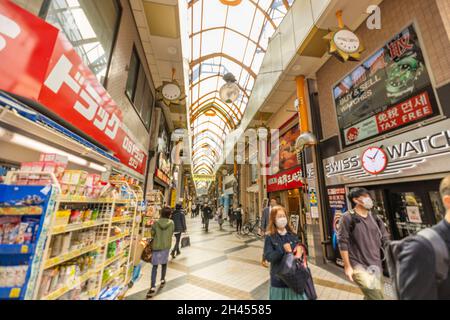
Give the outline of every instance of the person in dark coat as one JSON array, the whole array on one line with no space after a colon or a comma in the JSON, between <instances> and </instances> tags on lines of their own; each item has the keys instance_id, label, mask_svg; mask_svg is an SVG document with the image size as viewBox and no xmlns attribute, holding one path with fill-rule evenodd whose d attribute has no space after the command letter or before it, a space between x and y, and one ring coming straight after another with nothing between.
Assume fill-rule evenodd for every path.
<instances>
[{"instance_id":1,"label":"person in dark coat","mask_svg":"<svg viewBox=\"0 0 450 320\"><path fill-rule=\"evenodd\" d=\"M294 254L296 258L300 258L303 254L303 250L300 244L298 236L293 232L288 220L285 208L281 206L274 206L271 210L269 217L268 230L264 246L264 259L270 262L270 281L269 300L307 300L307 297L305 293L299 294L295 292L284 283L276 274L276 272L281 264L285 255L290 254Z\"/></svg>"},{"instance_id":2,"label":"person in dark coat","mask_svg":"<svg viewBox=\"0 0 450 320\"><path fill-rule=\"evenodd\" d=\"M180 244L181 234L186 232L187 228L186 227L185 213L182 207L182 204L178 203L179 204L176 204L175 210L173 214L171 219L173 220L175 226L174 229L174 233L176 240L175 246L174 247L171 253L172 258L174 258L181 253L180 250Z\"/></svg>"}]
</instances>

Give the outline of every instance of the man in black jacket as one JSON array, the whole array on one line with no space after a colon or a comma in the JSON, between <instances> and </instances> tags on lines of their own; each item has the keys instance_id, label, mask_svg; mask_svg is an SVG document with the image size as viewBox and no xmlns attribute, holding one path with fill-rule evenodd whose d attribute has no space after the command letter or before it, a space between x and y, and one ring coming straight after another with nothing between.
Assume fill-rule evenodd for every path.
<instances>
[{"instance_id":1,"label":"man in black jacket","mask_svg":"<svg viewBox=\"0 0 450 320\"><path fill-rule=\"evenodd\" d=\"M182 208L182 204L178 203L179 204L176 204L175 210L172 216L172 219L174 223L174 233L176 240L175 246L174 247L171 253L172 257L174 258L181 253L180 250L180 244L181 234L186 232L186 226L185 213L183 209Z\"/></svg>"},{"instance_id":2,"label":"man in black jacket","mask_svg":"<svg viewBox=\"0 0 450 320\"><path fill-rule=\"evenodd\" d=\"M202 216L204 223L205 227L205 231L208 232L209 225L209 221L212 217L212 208L211 208L209 203L206 203L203 208L202 211Z\"/></svg>"},{"instance_id":3,"label":"man in black jacket","mask_svg":"<svg viewBox=\"0 0 450 320\"><path fill-rule=\"evenodd\" d=\"M398 258L399 264L398 275L398 290L400 294L400 298L404 300L450 300L450 269L447 273L446 279L437 279L436 256L435 251L431 243L423 237L415 236L406 242L401 253ZM448 253L447 257L450 256L450 176L448 176L441 182L440 189L443 203L446 210L446 214L444 219L432 228L444 241L448 249ZM446 260L446 264L449 265L450 261Z\"/></svg>"}]
</instances>

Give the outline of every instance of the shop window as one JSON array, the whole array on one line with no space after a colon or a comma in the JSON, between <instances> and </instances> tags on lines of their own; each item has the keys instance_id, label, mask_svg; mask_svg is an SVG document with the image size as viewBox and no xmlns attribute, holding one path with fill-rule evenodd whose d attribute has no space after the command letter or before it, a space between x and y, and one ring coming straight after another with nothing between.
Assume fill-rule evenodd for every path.
<instances>
[{"instance_id":1,"label":"shop window","mask_svg":"<svg viewBox=\"0 0 450 320\"><path fill-rule=\"evenodd\" d=\"M126 87L126 94L134 106L136 110L147 129L150 129L151 112L154 106L154 97L142 64L135 48L133 48L132 54L129 66L128 77Z\"/></svg>"},{"instance_id":2,"label":"shop window","mask_svg":"<svg viewBox=\"0 0 450 320\"><path fill-rule=\"evenodd\" d=\"M91 1L93 0L47 0L42 7L46 10L41 10L41 15L45 20L59 29L64 33L86 66L88 66L102 84L104 85L111 58L115 37L119 22L121 9L117 1L113 0Z\"/></svg>"}]
</instances>

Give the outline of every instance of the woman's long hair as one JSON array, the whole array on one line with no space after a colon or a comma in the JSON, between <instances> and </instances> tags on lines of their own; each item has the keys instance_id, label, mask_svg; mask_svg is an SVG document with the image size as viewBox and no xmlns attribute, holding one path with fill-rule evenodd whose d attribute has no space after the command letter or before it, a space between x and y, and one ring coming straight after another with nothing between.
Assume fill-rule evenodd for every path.
<instances>
[{"instance_id":1,"label":"woman's long hair","mask_svg":"<svg viewBox=\"0 0 450 320\"><path fill-rule=\"evenodd\" d=\"M277 232L276 221L276 217L278 213L280 210L284 212L288 220L288 224L286 226L287 231L291 233L293 232L290 223L286 210L283 206L279 205L272 207L270 214L269 223L268 230L269 228L269 233L271 236L276 234Z\"/></svg>"}]
</instances>

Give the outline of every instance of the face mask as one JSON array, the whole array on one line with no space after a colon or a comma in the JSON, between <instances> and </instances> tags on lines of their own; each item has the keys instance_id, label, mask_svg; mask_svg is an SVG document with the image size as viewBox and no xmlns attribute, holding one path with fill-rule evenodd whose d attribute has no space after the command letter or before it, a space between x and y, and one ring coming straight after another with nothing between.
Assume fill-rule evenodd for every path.
<instances>
[{"instance_id":1,"label":"face mask","mask_svg":"<svg viewBox=\"0 0 450 320\"><path fill-rule=\"evenodd\" d=\"M277 218L276 220L276 224L277 228L285 228L287 224L287 218L283 217L285 218Z\"/></svg>"},{"instance_id":2,"label":"face mask","mask_svg":"<svg viewBox=\"0 0 450 320\"><path fill-rule=\"evenodd\" d=\"M362 200L364 208L368 209L369 210L373 208L374 206L373 200L370 197L366 197Z\"/></svg>"}]
</instances>

